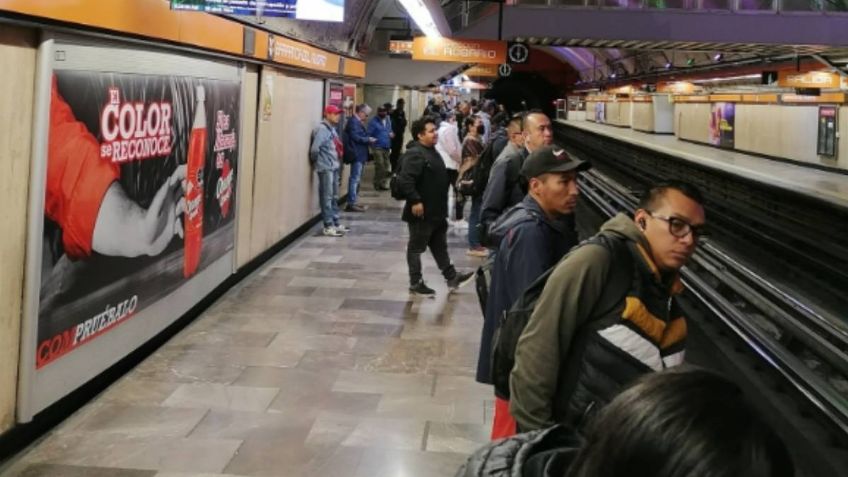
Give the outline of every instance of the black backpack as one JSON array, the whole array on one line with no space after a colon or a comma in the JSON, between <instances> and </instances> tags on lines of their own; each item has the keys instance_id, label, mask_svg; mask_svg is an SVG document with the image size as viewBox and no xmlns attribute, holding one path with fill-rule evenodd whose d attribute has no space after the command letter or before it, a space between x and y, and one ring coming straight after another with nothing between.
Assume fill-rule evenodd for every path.
<instances>
[{"instance_id":1,"label":"black backpack","mask_svg":"<svg viewBox=\"0 0 848 477\"><path fill-rule=\"evenodd\" d=\"M604 233L599 233L577 245L556 264L547 270L525 289L520 298L501 316L493 338L492 357L492 380L495 387L495 393L499 398L508 400L510 396L509 379L515 360L515 353L519 339L531 316L549 277L560 264L564 260L580 247L591 244L601 245L611 252L610 271L614 271L602 293L599 302L602 303L625 296L630 287L633 274L632 260L625 238ZM622 264L631 264L623 267Z\"/></svg>"}]
</instances>

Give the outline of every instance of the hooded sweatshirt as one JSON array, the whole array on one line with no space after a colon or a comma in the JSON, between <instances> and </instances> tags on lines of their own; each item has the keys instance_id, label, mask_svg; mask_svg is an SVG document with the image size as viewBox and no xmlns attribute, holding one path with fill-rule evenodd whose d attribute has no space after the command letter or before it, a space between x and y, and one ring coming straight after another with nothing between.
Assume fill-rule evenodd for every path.
<instances>
[{"instance_id":1,"label":"hooded sweatshirt","mask_svg":"<svg viewBox=\"0 0 848 477\"><path fill-rule=\"evenodd\" d=\"M577 248L559 263L550 277L518 342L514 367L510 376L510 411L523 432L562 422L577 425L590 412L595 412L624 387L642 374L680 364L683 360L687 323L671 297L684 289L676 273L661 275L650 257L650 246L642 233L628 216L620 214L604 224L599 232L618 240L615 253L600 245L591 244ZM613 283L623 283L622 290L618 291Z\"/></svg>"}]
</instances>

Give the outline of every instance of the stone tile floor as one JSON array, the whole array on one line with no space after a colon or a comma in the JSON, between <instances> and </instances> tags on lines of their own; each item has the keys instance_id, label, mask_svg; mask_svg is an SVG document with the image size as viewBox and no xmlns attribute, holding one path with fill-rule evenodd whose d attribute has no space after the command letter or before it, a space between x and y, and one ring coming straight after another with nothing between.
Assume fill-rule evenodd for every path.
<instances>
[{"instance_id":1,"label":"stone tile floor","mask_svg":"<svg viewBox=\"0 0 848 477\"><path fill-rule=\"evenodd\" d=\"M399 219L401 203L367 190L362 193L367 213L343 215L352 232L343 238L322 237L318 227L240 283L166 345L18 457L2 476L174 477L229 476L417 477L452 476L470 452L486 441L491 421L492 390L473 381L482 318L472 283L450 296L429 253L424 259L426 281L437 290L437 298L415 298L408 295L405 255L406 227ZM449 242L454 263L461 268L474 268L480 260L465 256L465 231L450 231Z\"/></svg>"}]
</instances>

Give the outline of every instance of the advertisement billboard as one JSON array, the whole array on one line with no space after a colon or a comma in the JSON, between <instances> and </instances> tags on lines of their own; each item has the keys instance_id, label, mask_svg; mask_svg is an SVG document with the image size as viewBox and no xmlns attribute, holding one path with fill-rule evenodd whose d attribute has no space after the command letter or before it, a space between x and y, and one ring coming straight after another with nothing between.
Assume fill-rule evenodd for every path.
<instances>
[{"instance_id":1,"label":"advertisement billboard","mask_svg":"<svg viewBox=\"0 0 848 477\"><path fill-rule=\"evenodd\" d=\"M295 18L301 20L340 22L344 21L344 0L171 0L171 8L175 10L198 11L221 14Z\"/></svg>"},{"instance_id":2,"label":"advertisement billboard","mask_svg":"<svg viewBox=\"0 0 848 477\"><path fill-rule=\"evenodd\" d=\"M50 95L43 238L35 368L39 370L117 327L166 296L234 248L234 217L240 117L240 84L199 78L60 70L53 73Z\"/></svg>"},{"instance_id":3,"label":"advertisement billboard","mask_svg":"<svg viewBox=\"0 0 848 477\"><path fill-rule=\"evenodd\" d=\"M709 127L709 140L710 144L720 147L733 149L734 145L735 125L735 103L717 102L711 104L711 113Z\"/></svg>"}]
</instances>

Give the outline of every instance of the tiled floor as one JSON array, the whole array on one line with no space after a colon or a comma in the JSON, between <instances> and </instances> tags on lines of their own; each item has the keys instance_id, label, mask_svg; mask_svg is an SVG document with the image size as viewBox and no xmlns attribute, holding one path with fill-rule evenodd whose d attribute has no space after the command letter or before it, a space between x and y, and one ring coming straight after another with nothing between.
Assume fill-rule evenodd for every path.
<instances>
[{"instance_id":1,"label":"tiled floor","mask_svg":"<svg viewBox=\"0 0 848 477\"><path fill-rule=\"evenodd\" d=\"M407 291L404 224L399 220L400 204L387 196L364 191L368 212L344 217L353 231L345 238L325 238L316 229L232 290L174 339L17 459L3 476L174 477L225 475L234 476L411 477L452 476L471 451L486 441L490 424L491 388L474 383L473 374L482 320L472 284L450 296L429 254L424 257L425 279L439 292L435 299L411 298ZM478 263L464 254L464 233L449 235L453 260L461 268L471 268Z\"/></svg>"}]
</instances>

